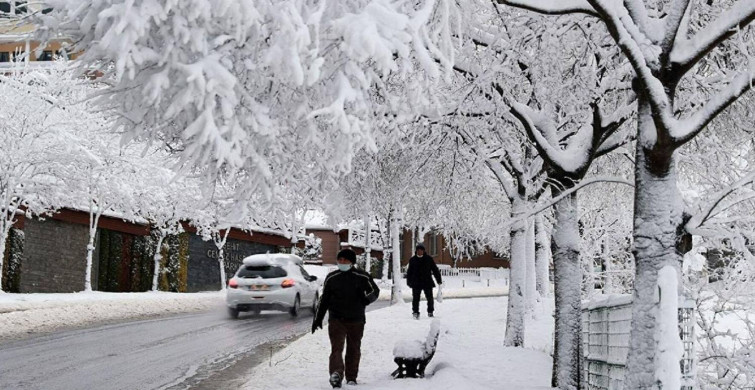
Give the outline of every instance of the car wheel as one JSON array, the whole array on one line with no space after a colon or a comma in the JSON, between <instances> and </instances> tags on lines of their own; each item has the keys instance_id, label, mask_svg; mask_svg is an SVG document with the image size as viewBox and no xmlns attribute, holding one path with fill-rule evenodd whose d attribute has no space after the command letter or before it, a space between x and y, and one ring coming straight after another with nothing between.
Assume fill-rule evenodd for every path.
<instances>
[{"instance_id":1,"label":"car wheel","mask_svg":"<svg viewBox=\"0 0 755 390\"><path fill-rule=\"evenodd\" d=\"M298 316L298 314L300 307L300 297L297 293L293 306L290 309L290 313L292 317L294 317Z\"/></svg>"},{"instance_id":2,"label":"car wheel","mask_svg":"<svg viewBox=\"0 0 755 390\"><path fill-rule=\"evenodd\" d=\"M316 313L317 309L317 306L319 302L319 294L317 293L315 293L314 300L312 305L312 309L313 313Z\"/></svg>"},{"instance_id":3,"label":"car wheel","mask_svg":"<svg viewBox=\"0 0 755 390\"><path fill-rule=\"evenodd\" d=\"M237 319L239 316L239 310L229 307L228 309L228 313L231 318L233 319Z\"/></svg>"}]
</instances>

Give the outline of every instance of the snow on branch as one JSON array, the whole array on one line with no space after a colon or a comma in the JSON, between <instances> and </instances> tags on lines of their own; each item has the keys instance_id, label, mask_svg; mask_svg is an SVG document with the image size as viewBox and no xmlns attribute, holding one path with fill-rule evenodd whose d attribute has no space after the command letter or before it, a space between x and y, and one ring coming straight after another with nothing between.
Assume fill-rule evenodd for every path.
<instances>
[{"instance_id":1,"label":"snow on branch","mask_svg":"<svg viewBox=\"0 0 755 390\"><path fill-rule=\"evenodd\" d=\"M753 198L753 194L748 194L742 198L733 202L731 202L724 208L718 207L725 199L738 190L748 185L755 183L755 172L751 172L715 195L708 205L702 208L700 212L692 216L685 226L686 230L689 232L697 231L701 227L714 215L714 211L718 210L720 212L736 204Z\"/></svg>"},{"instance_id":2,"label":"snow on branch","mask_svg":"<svg viewBox=\"0 0 755 390\"><path fill-rule=\"evenodd\" d=\"M717 19L712 21L703 29L690 39L677 39L670 54L670 59L672 63L678 65L684 73L690 69L716 47L721 43L733 35L743 27L752 22L755 17L755 1L749 0L740 0L734 4L731 8L721 14Z\"/></svg>"},{"instance_id":3,"label":"snow on branch","mask_svg":"<svg viewBox=\"0 0 755 390\"><path fill-rule=\"evenodd\" d=\"M583 126L570 138L566 147L562 149L559 145L560 141L557 131L557 126L543 114L532 109L525 105L516 102L511 105L511 112L523 125L544 159L546 159L551 167L570 175L579 175L584 172L594 158L607 153L626 143L626 137L612 137L631 114L630 110L621 109L609 120L605 121L597 103L591 104L593 112L592 122Z\"/></svg>"},{"instance_id":4,"label":"snow on branch","mask_svg":"<svg viewBox=\"0 0 755 390\"><path fill-rule=\"evenodd\" d=\"M744 93L752 88L752 85L755 80L755 64L750 64L748 71L740 73L728 86L720 91L714 96L701 108L694 114L687 118L677 122L674 126L670 127L671 136L675 144L682 145L693 138L706 127L708 123L735 101Z\"/></svg>"},{"instance_id":5,"label":"snow on branch","mask_svg":"<svg viewBox=\"0 0 755 390\"><path fill-rule=\"evenodd\" d=\"M580 13L597 16L597 14L591 5L586 0L497 0L498 4L506 5L548 15L559 15Z\"/></svg>"},{"instance_id":6,"label":"snow on branch","mask_svg":"<svg viewBox=\"0 0 755 390\"><path fill-rule=\"evenodd\" d=\"M651 65L658 66L659 62L660 48L652 43L633 21L624 7L616 7L613 3L609 3L604 0L590 0L590 2L599 13L614 40L631 63L650 103L654 113L661 121L664 126L658 126L659 130L672 127L673 119L672 106L663 84L652 72Z\"/></svg>"},{"instance_id":7,"label":"snow on branch","mask_svg":"<svg viewBox=\"0 0 755 390\"><path fill-rule=\"evenodd\" d=\"M557 204L562 200L583 188L598 183L612 183L626 185L634 188L634 183L631 182L623 178L617 177L600 176L580 181L573 187L560 193L558 196L551 198L544 204L540 205L521 216L521 220L525 220L544 211ZM517 222L517 220L509 221L509 226Z\"/></svg>"},{"instance_id":8,"label":"snow on branch","mask_svg":"<svg viewBox=\"0 0 755 390\"><path fill-rule=\"evenodd\" d=\"M684 24L685 17L690 6L691 0L674 0L670 7L669 14L665 20L665 35L662 43L662 47L667 50L673 46L675 41L679 35L678 33Z\"/></svg>"},{"instance_id":9,"label":"snow on branch","mask_svg":"<svg viewBox=\"0 0 755 390\"><path fill-rule=\"evenodd\" d=\"M555 124L542 114L531 109L527 106L516 102L511 105L511 112L524 126L527 131L550 164L567 172L576 172L581 170L589 163L589 142L593 136L592 126L583 126L574 136L566 149L561 149L557 144L553 146L553 141L557 139Z\"/></svg>"}]
</instances>

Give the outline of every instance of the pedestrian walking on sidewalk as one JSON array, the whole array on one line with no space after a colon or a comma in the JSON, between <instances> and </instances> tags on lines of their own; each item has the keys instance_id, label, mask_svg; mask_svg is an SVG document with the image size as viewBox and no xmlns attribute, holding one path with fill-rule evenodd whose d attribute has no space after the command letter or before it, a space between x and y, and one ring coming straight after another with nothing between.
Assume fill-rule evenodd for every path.
<instances>
[{"instance_id":1,"label":"pedestrian walking on sidewalk","mask_svg":"<svg viewBox=\"0 0 755 390\"><path fill-rule=\"evenodd\" d=\"M340 388L345 376L347 384L356 385L361 354L361 342L366 322L365 307L376 300L379 294L379 288L367 273L354 267L356 260L356 255L354 251L346 249L339 252L337 256L337 263L338 269L327 275L323 285L323 293L317 306L312 326L312 334L319 328L322 329L325 313L329 312L328 332L331 345L331 352L329 362L330 384L335 388ZM345 362L343 354L345 346Z\"/></svg>"},{"instance_id":2,"label":"pedestrian walking on sidewalk","mask_svg":"<svg viewBox=\"0 0 755 390\"><path fill-rule=\"evenodd\" d=\"M410 258L406 275L407 279L407 284L412 290L412 309L414 318L419 320L419 306L421 294L424 293L427 303L427 310L429 318L434 316L434 309L433 288L436 286L433 280L433 276L439 285L443 284L440 272L432 257L425 253L425 248L423 244L418 244L416 247L415 256Z\"/></svg>"}]
</instances>

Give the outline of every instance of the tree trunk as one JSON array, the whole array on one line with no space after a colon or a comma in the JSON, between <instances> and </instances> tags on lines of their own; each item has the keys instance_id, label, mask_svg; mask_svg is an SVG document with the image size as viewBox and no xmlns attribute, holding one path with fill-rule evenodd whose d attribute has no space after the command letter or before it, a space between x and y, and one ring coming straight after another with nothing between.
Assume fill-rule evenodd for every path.
<instances>
[{"instance_id":1,"label":"tree trunk","mask_svg":"<svg viewBox=\"0 0 755 390\"><path fill-rule=\"evenodd\" d=\"M560 201L555 206L555 214L556 220L551 238L554 268L555 312L554 353L552 377L552 386L565 390L580 389L581 323L581 295L582 273L579 256L580 235L579 231L577 194L573 193ZM558 197L560 191L554 190L553 197ZM563 183L572 182L564 179Z\"/></svg>"},{"instance_id":2,"label":"tree trunk","mask_svg":"<svg viewBox=\"0 0 755 390\"><path fill-rule=\"evenodd\" d=\"M526 252L526 243L527 221L522 218L525 213L525 205L523 200L514 200L512 207L511 218L516 221L511 228L510 255L510 285L505 339L503 345L508 346L520 347L524 346L525 323L524 320L525 314Z\"/></svg>"},{"instance_id":3,"label":"tree trunk","mask_svg":"<svg viewBox=\"0 0 755 390\"><path fill-rule=\"evenodd\" d=\"M527 222L526 243L525 253L526 255L526 302L528 312L533 312L539 298L536 286L536 265L535 242L535 230L534 221L531 217Z\"/></svg>"},{"instance_id":4,"label":"tree trunk","mask_svg":"<svg viewBox=\"0 0 755 390\"><path fill-rule=\"evenodd\" d=\"M162 258L161 251L163 242L166 236L167 235L161 232L159 237L153 258L154 262L154 271L152 285L152 291L158 291L158 282L160 270L160 263Z\"/></svg>"},{"instance_id":5,"label":"tree trunk","mask_svg":"<svg viewBox=\"0 0 755 390\"><path fill-rule=\"evenodd\" d=\"M365 244L364 248L365 260L365 271L371 275L371 236L370 217L371 216L367 215L364 220L365 224Z\"/></svg>"},{"instance_id":6,"label":"tree trunk","mask_svg":"<svg viewBox=\"0 0 755 390\"><path fill-rule=\"evenodd\" d=\"M391 294L391 305L403 302L402 289L403 278L401 271L401 257L399 231L399 219L394 212L394 217L391 222L391 238L393 241L392 246L393 248L391 257L392 259L392 272L393 274Z\"/></svg>"},{"instance_id":7,"label":"tree trunk","mask_svg":"<svg viewBox=\"0 0 755 390\"><path fill-rule=\"evenodd\" d=\"M682 206L676 182L676 170L673 149L660 150L657 148L651 151L645 148L642 135L656 132L649 105L641 100L638 105L638 137L635 168L635 180L634 225L633 230L634 242L633 251L636 269L634 285L633 308L625 389L647 389L657 386L656 369L656 357L658 329L655 319L665 317L669 313L661 313L658 301L657 284L659 270L666 266L674 267L677 275L681 275L680 268L682 256L675 247L683 225Z\"/></svg>"},{"instance_id":8,"label":"tree trunk","mask_svg":"<svg viewBox=\"0 0 755 390\"><path fill-rule=\"evenodd\" d=\"M93 253L95 249L96 228L89 228L89 239L87 247L86 263L85 284L85 291L92 291L92 287L91 280L92 273Z\"/></svg>"},{"instance_id":9,"label":"tree trunk","mask_svg":"<svg viewBox=\"0 0 755 390\"><path fill-rule=\"evenodd\" d=\"M2 276L2 272L4 263L4 257L6 246L6 242L9 235L10 228L12 227L12 223L6 220L2 221L2 226L0 226L0 293L3 293Z\"/></svg>"},{"instance_id":10,"label":"tree trunk","mask_svg":"<svg viewBox=\"0 0 755 390\"><path fill-rule=\"evenodd\" d=\"M224 245L218 248L218 258L220 274L221 287L221 291L226 289L226 275L224 263Z\"/></svg>"},{"instance_id":11,"label":"tree trunk","mask_svg":"<svg viewBox=\"0 0 755 390\"><path fill-rule=\"evenodd\" d=\"M536 275L536 288L541 297L547 297L550 293L549 273L550 255L548 250L549 246L549 241L548 234L545 230L545 226L542 215L538 214L535 218L535 253Z\"/></svg>"}]
</instances>

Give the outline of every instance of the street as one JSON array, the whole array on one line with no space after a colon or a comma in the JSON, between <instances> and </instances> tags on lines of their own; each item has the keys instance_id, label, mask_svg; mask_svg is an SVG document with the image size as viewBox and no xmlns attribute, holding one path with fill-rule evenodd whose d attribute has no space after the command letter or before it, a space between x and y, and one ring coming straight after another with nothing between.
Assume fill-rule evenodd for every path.
<instances>
[{"instance_id":1,"label":"street","mask_svg":"<svg viewBox=\"0 0 755 390\"><path fill-rule=\"evenodd\" d=\"M245 313L237 320L228 319L224 306L214 310L197 314L180 315L55 333L39 337L0 344L0 389L49 389L182 389L223 388L221 382L234 379L242 382L252 366L270 360L270 349L285 345L287 341L308 331L312 320L311 310L302 310L298 318L293 318L286 312L264 312L258 316ZM372 310L387 306L384 301L370 306Z\"/></svg>"}]
</instances>

